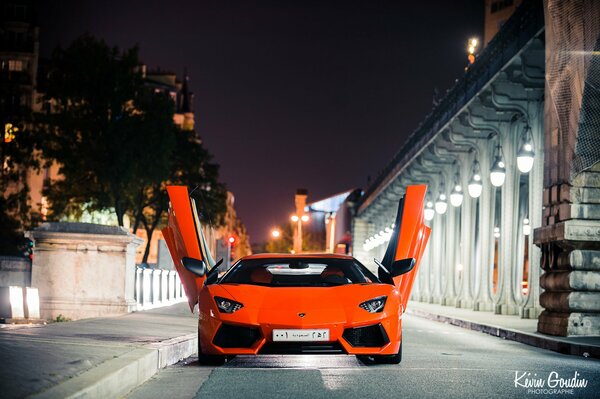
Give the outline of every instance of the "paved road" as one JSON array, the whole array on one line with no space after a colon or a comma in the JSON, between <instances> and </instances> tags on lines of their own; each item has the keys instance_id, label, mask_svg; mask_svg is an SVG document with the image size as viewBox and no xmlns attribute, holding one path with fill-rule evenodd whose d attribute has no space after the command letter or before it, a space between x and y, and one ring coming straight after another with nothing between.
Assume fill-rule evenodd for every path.
<instances>
[{"instance_id":1,"label":"paved road","mask_svg":"<svg viewBox=\"0 0 600 399\"><path fill-rule=\"evenodd\" d=\"M197 325L197 315L190 314L187 302L176 305L114 317L96 318L33 327L28 325L0 325L0 398L21 398L44 390L70 379L106 362L126 355L136 349L142 348L147 344L166 340L192 333Z\"/></svg>"},{"instance_id":2,"label":"paved road","mask_svg":"<svg viewBox=\"0 0 600 399\"><path fill-rule=\"evenodd\" d=\"M559 398L600 397L600 361L564 355L413 316L405 316L403 359L401 365L365 365L352 356L312 355L237 357L222 367L200 366L194 357L164 370L129 395L128 399L149 398L325 398L419 398L460 397L535 398L548 397ZM551 384L559 378L572 379L577 371L579 381L587 379L587 387L560 392L549 386L548 377L551 376ZM540 378L546 385L533 393L523 386L515 387L515 374L532 373L518 380L524 385L526 378Z\"/></svg>"}]
</instances>

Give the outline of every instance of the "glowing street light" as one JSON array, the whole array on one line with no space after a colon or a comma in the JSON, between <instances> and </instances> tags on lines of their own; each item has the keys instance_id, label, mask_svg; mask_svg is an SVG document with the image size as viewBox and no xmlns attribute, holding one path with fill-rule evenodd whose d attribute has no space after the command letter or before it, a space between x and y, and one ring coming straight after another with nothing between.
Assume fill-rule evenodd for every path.
<instances>
[{"instance_id":1,"label":"glowing street light","mask_svg":"<svg viewBox=\"0 0 600 399\"><path fill-rule=\"evenodd\" d=\"M473 165L472 171L472 175L467 187L469 195L473 198L477 198L481 195L482 191L482 186L481 177L479 173L479 164L477 160L474 160Z\"/></svg>"},{"instance_id":2,"label":"glowing street light","mask_svg":"<svg viewBox=\"0 0 600 399\"><path fill-rule=\"evenodd\" d=\"M530 222L528 218L524 218L523 223L523 234L526 236L530 235L531 231L531 227Z\"/></svg>"},{"instance_id":3,"label":"glowing street light","mask_svg":"<svg viewBox=\"0 0 600 399\"><path fill-rule=\"evenodd\" d=\"M299 221L299 217L296 215L292 215L291 217L291 221L293 222L297 222Z\"/></svg>"},{"instance_id":4,"label":"glowing street light","mask_svg":"<svg viewBox=\"0 0 600 399\"><path fill-rule=\"evenodd\" d=\"M490 170L490 180L492 184L496 187L501 187L504 183L506 175L506 166L502 154L502 149L501 145L497 145L497 152L493 163Z\"/></svg>"},{"instance_id":5,"label":"glowing street light","mask_svg":"<svg viewBox=\"0 0 600 399\"><path fill-rule=\"evenodd\" d=\"M467 45L468 59L471 65L475 62L475 57L478 45L478 39L474 37L470 38Z\"/></svg>"},{"instance_id":6,"label":"glowing street light","mask_svg":"<svg viewBox=\"0 0 600 399\"><path fill-rule=\"evenodd\" d=\"M450 195L450 202L453 207L458 207L462 205L464 194L463 196L462 188L460 184L456 184L451 194Z\"/></svg>"},{"instance_id":7,"label":"glowing street light","mask_svg":"<svg viewBox=\"0 0 600 399\"><path fill-rule=\"evenodd\" d=\"M309 216L305 214L303 215L302 215L300 219L301 219L302 222L308 222L309 220Z\"/></svg>"},{"instance_id":8,"label":"glowing street light","mask_svg":"<svg viewBox=\"0 0 600 399\"><path fill-rule=\"evenodd\" d=\"M517 153L517 167L521 173L527 173L531 170L533 166L535 153L533 143L530 126L526 125L521 138L522 144L519 149Z\"/></svg>"},{"instance_id":9,"label":"glowing street light","mask_svg":"<svg viewBox=\"0 0 600 399\"><path fill-rule=\"evenodd\" d=\"M281 231L278 229L273 229L271 232L271 236L276 239L280 237L281 235Z\"/></svg>"},{"instance_id":10,"label":"glowing street light","mask_svg":"<svg viewBox=\"0 0 600 399\"><path fill-rule=\"evenodd\" d=\"M435 214L435 212L433 208L433 203L430 201L429 200L426 204L426 208L424 210L424 218L426 221L430 221L434 218Z\"/></svg>"},{"instance_id":11,"label":"glowing street light","mask_svg":"<svg viewBox=\"0 0 600 399\"><path fill-rule=\"evenodd\" d=\"M447 210L446 194L442 193L441 193L438 198L438 199L435 204L435 211L439 214L445 214Z\"/></svg>"}]
</instances>

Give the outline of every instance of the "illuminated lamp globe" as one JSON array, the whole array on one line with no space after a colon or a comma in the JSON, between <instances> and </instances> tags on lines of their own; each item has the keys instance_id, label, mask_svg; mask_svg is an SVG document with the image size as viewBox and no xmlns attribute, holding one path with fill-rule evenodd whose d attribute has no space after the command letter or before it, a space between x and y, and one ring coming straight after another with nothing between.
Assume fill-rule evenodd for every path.
<instances>
[{"instance_id":1,"label":"illuminated lamp globe","mask_svg":"<svg viewBox=\"0 0 600 399\"><path fill-rule=\"evenodd\" d=\"M462 187L460 185L456 185L453 191L450 195L450 202L452 206L457 207L461 206L463 199Z\"/></svg>"},{"instance_id":2,"label":"illuminated lamp globe","mask_svg":"<svg viewBox=\"0 0 600 399\"><path fill-rule=\"evenodd\" d=\"M428 203L427 201L426 207L424 210L424 218L426 221L430 221L434 218L435 214L435 212L433 208L433 204L430 200Z\"/></svg>"},{"instance_id":3,"label":"illuminated lamp globe","mask_svg":"<svg viewBox=\"0 0 600 399\"><path fill-rule=\"evenodd\" d=\"M435 204L435 211L439 214L445 214L447 210L447 208L446 195L442 193L438 198L438 199Z\"/></svg>"},{"instance_id":4,"label":"illuminated lamp globe","mask_svg":"<svg viewBox=\"0 0 600 399\"><path fill-rule=\"evenodd\" d=\"M534 153L532 144L526 141L520 148L517 154L517 166L520 172L525 174L532 170L533 165L535 153Z\"/></svg>"},{"instance_id":5,"label":"illuminated lamp globe","mask_svg":"<svg viewBox=\"0 0 600 399\"><path fill-rule=\"evenodd\" d=\"M530 235L531 231L531 228L530 223L528 218L525 218L523 221L523 234L526 236Z\"/></svg>"},{"instance_id":6,"label":"illuminated lamp globe","mask_svg":"<svg viewBox=\"0 0 600 399\"><path fill-rule=\"evenodd\" d=\"M468 191L469 195L473 198L477 198L481 196L482 190L481 176L478 174L474 174L470 181L469 182L468 187Z\"/></svg>"},{"instance_id":7,"label":"illuminated lamp globe","mask_svg":"<svg viewBox=\"0 0 600 399\"><path fill-rule=\"evenodd\" d=\"M501 187L504 183L506 175L506 171L505 164L501 156L496 156L494 163L492 165L490 172L490 180L493 186L497 187Z\"/></svg>"}]
</instances>

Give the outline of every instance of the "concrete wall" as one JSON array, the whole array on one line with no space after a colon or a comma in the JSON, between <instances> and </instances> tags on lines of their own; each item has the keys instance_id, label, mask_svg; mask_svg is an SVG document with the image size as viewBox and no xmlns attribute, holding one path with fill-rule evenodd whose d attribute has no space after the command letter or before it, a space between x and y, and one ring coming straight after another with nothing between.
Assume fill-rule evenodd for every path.
<instances>
[{"instance_id":1,"label":"concrete wall","mask_svg":"<svg viewBox=\"0 0 600 399\"><path fill-rule=\"evenodd\" d=\"M29 259L20 257L10 257L0 256L0 287L16 286L27 287L31 286L31 262Z\"/></svg>"},{"instance_id":2,"label":"concrete wall","mask_svg":"<svg viewBox=\"0 0 600 399\"><path fill-rule=\"evenodd\" d=\"M46 223L26 235L35 242L34 255L31 274L31 285L39 289L41 318L53 319L60 315L72 319L122 314L135 310L136 304L134 297L135 285L135 249L142 241L121 228L83 223Z\"/></svg>"}]
</instances>

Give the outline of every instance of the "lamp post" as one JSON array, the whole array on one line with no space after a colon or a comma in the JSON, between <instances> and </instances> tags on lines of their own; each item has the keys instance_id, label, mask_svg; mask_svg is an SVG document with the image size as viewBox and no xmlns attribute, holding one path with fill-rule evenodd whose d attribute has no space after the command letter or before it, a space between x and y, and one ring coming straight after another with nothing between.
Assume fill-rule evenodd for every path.
<instances>
[{"instance_id":1,"label":"lamp post","mask_svg":"<svg viewBox=\"0 0 600 399\"><path fill-rule=\"evenodd\" d=\"M308 193L306 189L298 189L296 192L295 199L296 213L291 216L291 221L297 224L294 230L293 245L293 251L297 254L302 252L302 224L309 221L309 215L305 213L304 208L305 210L307 195Z\"/></svg>"}]
</instances>

